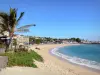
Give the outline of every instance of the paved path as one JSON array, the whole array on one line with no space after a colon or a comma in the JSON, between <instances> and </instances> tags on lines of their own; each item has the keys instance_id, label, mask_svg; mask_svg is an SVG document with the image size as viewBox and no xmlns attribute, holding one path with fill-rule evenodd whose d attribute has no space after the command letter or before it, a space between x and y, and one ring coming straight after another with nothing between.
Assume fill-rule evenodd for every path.
<instances>
[{"instance_id":1,"label":"paved path","mask_svg":"<svg viewBox=\"0 0 100 75\"><path fill-rule=\"evenodd\" d=\"M26 67L20 67L14 66L16 67L7 67L6 69L2 69L2 72L1 70L0 75L57 75L50 72L48 72L42 71L42 70L38 68Z\"/></svg>"}]
</instances>

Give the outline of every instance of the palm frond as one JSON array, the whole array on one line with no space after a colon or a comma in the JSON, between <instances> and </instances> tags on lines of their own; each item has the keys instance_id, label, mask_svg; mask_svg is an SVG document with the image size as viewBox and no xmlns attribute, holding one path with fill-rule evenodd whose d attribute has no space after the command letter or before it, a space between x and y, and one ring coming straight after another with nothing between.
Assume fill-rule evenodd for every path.
<instances>
[{"instance_id":1,"label":"palm frond","mask_svg":"<svg viewBox=\"0 0 100 75\"><path fill-rule=\"evenodd\" d=\"M1 19L5 19L8 20L8 14L4 12L0 12L0 15Z\"/></svg>"},{"instance_id":2,"label":"palm frond","mask_svg":"<svg viewBox=\"0 0 100 75\"><path fill-rule=\"evenodd\" d=\"M8 24L9 18L8 20L9 16L8 14L4 12L0 12L0 28L1 26L2 30L4 29L5 30L9 30Z\"/></svg>"},{"instance_id":3,"label":"palm frond","mask_svg":"<svg viewBox=\"0 0 100 75\"><path fill-rule=\"evenodd\" d=\"M17 19L17 23L21 20L24 14L24 12L21 12L19 18Z\"/></svg>"},{"instance_id":4,"label":"palm frond","mask_svg":"<svg viewBox=\"0 0 100 75\"><path fill-rule=\"evenodd\" d=\"M29 32L29 29L17 29L16 32Z\"/></svg>"},{"instance_id":5,"label":"palm frond","mask_svg":"<svg viewBox=\"0 0 100 75\"><path fill-rule=\"evenodd\" d=\"M5 34L3 32L7 31L7 29L6 25L5 25L1 23L0 24L0 34Z\"/></svg>"},{"instance_id":6,"label":"palm frond","mask_svg":"<svg viewBox=\"0 0 100 75\"><path fill-rule=\"evenodd\" d=\"M15 19L17 16L17 9L13 8L15 9L10 8L10 16L13 16Z\"/></svg>"},{"instance_id":7,"label":"palm frond","mask_svg":"<svg viewBox=\"0 0 100 75\"><path fill-rule=\"evenodd\" d=\"M0 19L2 19L2 21L0 21L0 25L2 29L3 30L0 29L1 32L6 31L8 31L10 35L8 35L12 37L12 35L13 35L15 31L19 32L29 32L29 29L28 28L32 26L37 26L34 24L27 25L17 28L16 27L18 23L22 18L24 14L24 12L21 12L19 18L17 15L17 9L13 8L10 8L10 10L9 14L5 12L0 12ZM16 30L15 30L15 29L16 29Z\"/></svg>"},{"instance_id":8,"label":"palm frond","mask_svg":"<svg viewBox=\"0 0 100 75\"><path fill-rule=\"evenodd\" d=\"M16 29L24 29L28 28L32 26L37 26L34 24L31 24L23 26L19 28Z\"/></svg>"},{"instance_id":9,"label":"palm frond","mask_svg":"<svg viewBox=\"0 0 100 75\"><path fill-rule=\"evenodd\" d=\"M7 29L7 26L4 24L0 23L0 28L3 29Z\"/></svg>"},{"instance_id":10,"label":"palm frond","mask_svg":"<svg viewBox=\"0 0 100 75\"><path fill-rule=\"evenodd\" d=\"M2 23L8 25L9 14L8 16L8 14L4 12L0 12L0 18L1 22L0 23Z\"/></svg>"},{"instance_id":11,"label":"palm frond","mask_svg":"<svg viewBox=\"0 0 100 75\"><path fill-rule=\"evenodd\" d=\"M10 24L12 28L15 27L16 23L17 11L17 9L14 9L10 8L10 15L9 18L10 22L9 26Z\"/></svg>"}]
</instances>

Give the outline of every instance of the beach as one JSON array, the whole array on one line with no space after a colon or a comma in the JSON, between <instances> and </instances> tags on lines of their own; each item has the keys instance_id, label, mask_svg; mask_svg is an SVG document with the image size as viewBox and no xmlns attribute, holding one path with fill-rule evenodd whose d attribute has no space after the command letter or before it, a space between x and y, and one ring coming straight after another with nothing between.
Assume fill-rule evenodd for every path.
<instances>
[{"instance_id":1,"label":"beach","mask_svg":"<svg viewBox=\"0 0 100 75\"><path fill-rule=\"evenodd\" d=\"M47 44L43 45L36 45L30 46L30 49L34 50L43 57L44 61L43 63L41 62L39 62L35 61L35 64L39 67L37 68L21 67L7 67L7 68L2 70L0 73L0 75L29 75L27 74L34 75L100 75L100 73L96 72L93 71L83 67L76 65L72 64L57 57L51 54L50 55L50 50L57 47L60 47L74 45L72 44ZM34 48L37 48L36 47L41 49L39 50Z\"/></svg>"}]
</instances>

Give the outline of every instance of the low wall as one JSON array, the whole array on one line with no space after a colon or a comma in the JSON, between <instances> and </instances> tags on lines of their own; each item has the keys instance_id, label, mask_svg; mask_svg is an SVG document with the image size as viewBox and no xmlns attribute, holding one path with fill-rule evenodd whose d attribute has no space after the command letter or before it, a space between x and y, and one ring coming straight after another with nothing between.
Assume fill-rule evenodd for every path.
<instances>
[{"instance_id":1,"label":"low wall","mask_svg":"<svg viewBox=\"0 0 100 75\"><path fill-rule=\"evenodd\" d=\"M0 69L5 68L6 68L8 60L8 57L6 56L0 56Z\"/></svg>"},{"instance_id":2,"label":"low wall","mask_svg":"<svg viewBox=\"0 0 100 75\"><path fill-rule=\"evenodd\" d=\"M0 53L5 53L5 48L0 48Z\"/></svg>"}]
</instances>

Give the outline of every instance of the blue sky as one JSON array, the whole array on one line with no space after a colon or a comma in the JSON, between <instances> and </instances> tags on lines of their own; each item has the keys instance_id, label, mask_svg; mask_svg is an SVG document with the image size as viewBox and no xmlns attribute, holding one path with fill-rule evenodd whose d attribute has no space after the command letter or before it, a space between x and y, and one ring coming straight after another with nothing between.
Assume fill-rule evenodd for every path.
<instances>
[{"instance_id":1,"label":"blue sky","mask_svg":"<svg viewBox=\"0 0 100 75\"><path fill-rule=\"evenodd\" d=\"M100 40L100 0L1 0L0 3L0 11L4 11L8 12L9 11L9 7L13 7L18 8L18 15L19 13L19 12L24 11L25 13L24 17L23 18L20 22L19 25L21 26L23 25L35 23L38 26L31 28L29 33L22 33L26 35L39 36L47 36L60 38L64 38L77 37L92 40Z\"/></svg>"}]
</instances>

